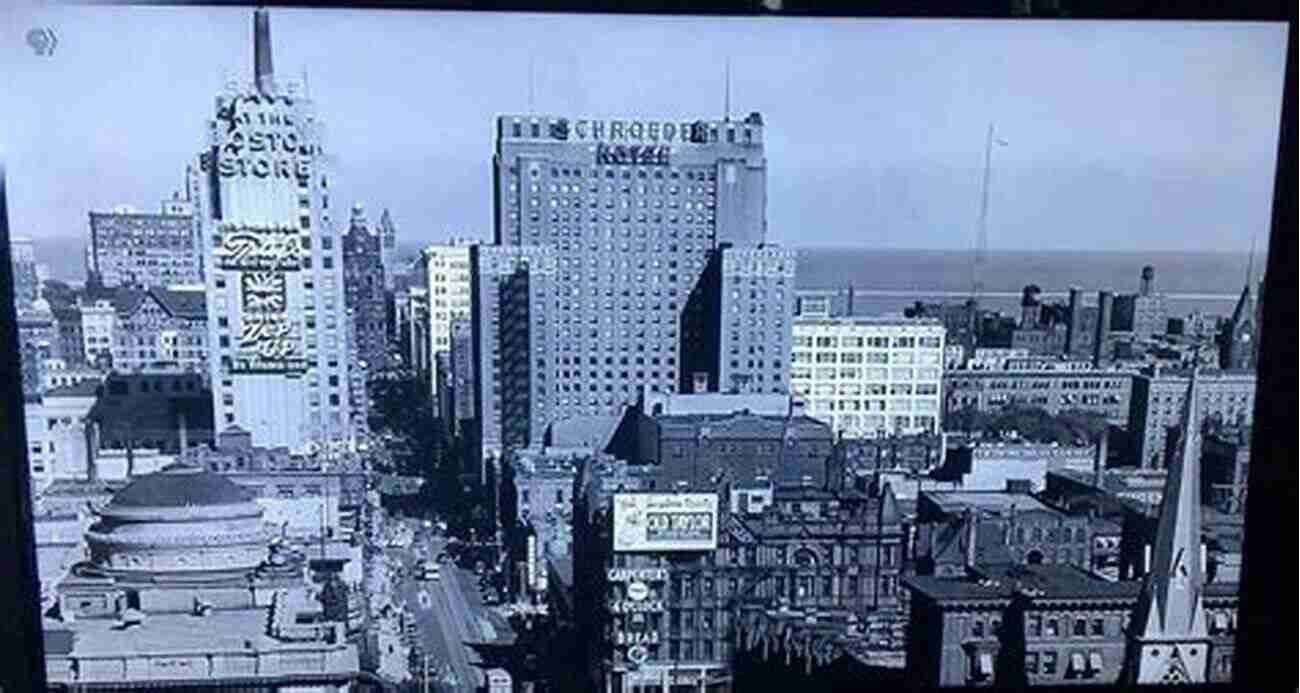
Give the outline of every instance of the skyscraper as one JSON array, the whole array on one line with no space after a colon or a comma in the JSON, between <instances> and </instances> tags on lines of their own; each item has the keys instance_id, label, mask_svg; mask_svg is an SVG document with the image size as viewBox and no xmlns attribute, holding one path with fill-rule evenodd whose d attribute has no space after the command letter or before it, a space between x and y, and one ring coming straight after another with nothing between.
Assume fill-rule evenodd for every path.
<instances>
[{"instance_id":1,"label":"skyscraper","mask_svg":"<svg viewBox=\"0 0 1300 693\"><path fill-rule=\"evenodd\" d=\"M26 310L41 294L41 289L37 277L35 251L35 247L31 238L14 236L10 240L11 262L14 280L14 294L15 306L17 310Z\"/></svg>"},{"instance_id":2,"label":"skyscraper","mask_svg":"<svg viewBox=\"0 0 1300 693\"><path fill-rule=\"evenodd\" d=\"M475 382L480 384L475 404L479 432L478 442L482 459L498 458L505 449L541 444L547 425L553 420L554 402L569 396L578 397L587 387L598 388L598 379L586 379L565 372L555 373L552 337L556 315L551 306L564 304L556 279L558 263L555 252L544 246L474 246L470 247Z\"/></svg>"},{"instance_id":3,"label":"skyscraper","mask_svg":"<svg viewBox=\"0 0 1300 693\"><path fill-rule=\"evenodd\" d=\"M496 243L509 246L544 245L556 251L556 310L547 324L555 349L554 368L560 387L553 412L556 417L617 415L645 383L653 391L676 392L682 384L683 336L679 332L688 297L699 283L711 253L723 242L746 248L761 243L765 234L766 161L764 155L762 118L755 112L742 121L663 121L572 119L549 116L504 116L498 119L494 166ZM479 379L480 387L490 388L491 380Z\"/></svg>"},{"instance_id":4,"label":"skyscraper","mask_svg":"<svg viewBox=\"0 0 1300 693\"><path fill-rule=\"evenodd\" d=\"M451 326L455 321L470 318L470 295L471 291L470 248L473 242L468 239L454 238L444 244L429 245L422 254L423 271L427 277L429 308L428 313L431 356L436 359L437 354L451 351ZM435 403L439 402L437 393L440 387L439 376L436 368L431 368L431 390ZM436 411L437 416L447 416L448 412Z\"/></svg>"},{"instance_id":5,"label":"skyscraper","mask_svg":"<svg viewBox=\"0 0 1300 693\"><path fill-rule=\"evenodd\" d=\"M201 226L212 355L210 365L217 429L237 425L251 433L255 445L299 447L312 438L346 436L349 428L348 354L342 252L330 213L330 162L322 146L323 128L297 83L278 81L273 74L269 16L261 9L254 16L254 83L230 83L218 98L207 150L199 156Z\"/></svg>"},{"instance_id":6,"label":"skyscraper","mask_svg":"<svg viewBox=\"0 0 1300 693\"><path fill-rule=\"evenodd\" d=\"M386 269L382 262L382 234L371 229L361 205L354 205L348 231L343 237L344 295L355 337L355 350L357 358L369 372L382 368L387 348L385 283Z\"/></svg>"}]
</instances>

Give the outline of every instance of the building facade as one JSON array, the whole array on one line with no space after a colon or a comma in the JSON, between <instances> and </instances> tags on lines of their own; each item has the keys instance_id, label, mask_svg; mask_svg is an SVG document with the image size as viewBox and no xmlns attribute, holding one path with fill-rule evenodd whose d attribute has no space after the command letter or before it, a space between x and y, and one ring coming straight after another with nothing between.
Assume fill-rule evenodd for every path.
<instances>
[{"instance_id":1,"label":"building facade","mask_svg":"<svg viewBox=\"0 0 1300 693\"><path fill-rule=\"evenodd\" d=\"M382 238L380 233L370 229L361 206L353 206L348 232L342 238L343 252L344 296L355 339L353 345L357 358L364 363L367 371L376 371L383 366L387 352L385 289L385 268L382 261ZM322 243L332 240L324 236Z\"/></svg>"},{"instance_id":2,"label":"building facade","mask_svg":"<svg viewBox=\"0 0 1300 693\"><path fill-rule=\"evenodd\" d=\"M20 310L25 310L41 296L41 289L37 275L37 265L35 249L35 245L32 239L27 237L13 236L10 240L11 263L13 275L15 307Z\"/></svg>"},{"instance_id":3,"label":"building facade","mask_svg":"<svg viewBox=\"0 0 1300 693\"><path fill-rule=\"evenodd\" d=\"M1022 370L1009 368L1005 370L960 370L946 373L944 379L944 405L946 414L951 415L967 407L984 412L992 412L1009 405L1031 406L1043 409L1053 416L1068 410L1091 411L1106 417L1110 425L1128 426L1134 385L1134 374L1112 370L1076 370L1048 369Z\"/></svg>"},{"instance_id":4,"label":"building facade","mask_svg":"<svg viewBox=\"0 0 1300 693\"><path fill-rule=\"evenodd\" d=\"M87 255L87 274L106 287L131 287L168 286L174 284L201 284L204 280L202 255L192 203L178 195L162 202L158 213L142 212L124 204L108 211L93 211L89 213L90 239Z\"/></svg>"},{"instance_id":5,"label":"building facade","mask_svg":"<svg viewBox=\"0 0 1300 693\"><path fill-rule=\"evenodd\" d=\"M783 416L764 416L741 411L724 414L653 415L641 419L638 429L638 450L635 461L655 466L655 478L666 488L683 481L694 487L709 484L720 471L735 480L749 480L762 475L778 484L801 484L808 482L822 488L826 484L828 465L834 443L830 427L826 423L792 412Z\"/></svg>"},{"instance_id":6,"label":"building facade","mask_svg":"<svg viewBox=\"0 0 1300 693\"><path fill-rule=\"evenodd\" d=\"M208 322L206 301L201 288L168 289L155 287L147 290L119 289L113 302L116 314L107 326L111 333L110 357L114 370L124 372L164 369L209 374ZM96 323L101 335L105 322L97 318Z\"/></svg>"},{"instance_id":7,"label":"building facade","mask_svg":"<svg viewBox=\"0 0 1300 693\"><path fill-rule=\"evenodd\" d=\"M749 248L724 247L720 252L721 278L719 311L710 317L710 323L718 326L719 333L717 367L718 390L723 391L783 393L790 392L790 361L793 333L795 272L796 258L793 250L764 246Z\"/></svg>"},{"instance_id":8,"label":"building facade","mask_svg":"<svg viewBox=\"0 0 1300 693\"><path fill-rule=\"evenodd\" d=\"M540 447L547 427L555 418L555 403L600 396L600 379L594 375L588 380L580 369L586 366L561 358L562 370L557 373L553 366L556 358L552 335L561 319L553 306L566 304L557 282L558 260L551 248L540 246L472 246L470 256L472 283L471 303L476 389L475 417L479 432L480 459L499 458L505 447ZM599 367L591 363L592 373Z\"/></svg>"},{"instance_id":9,"label":"building facade","mask_svg":"<svg viewBox=\"0 0 1300 693\"><path fill-rule=\"evenodd\" d=\"M1186 395L1189 371L1155 368L1134 376L1130 412L1130 428L1137 464L1147 468L1160 468L1166 465L1169 428L1178 426ZM1253 420L1256 377L1254 372L1211 371L1203 373L1198 377L1198 428L1205 417L1216 417L1226 423L1250 426Z\"/></svg>"},{"instance_id":10,"label":"building facade","mask_svg":"<svg viewBox=\"0 0 1300 693\"><path fill-rule=\"evenodd\" d=\"M938 432L940 426L945 330L937 320L877 318L799 318L794 325L791 377L793 392L807 401L809 415L829 422L836 433L852 437L867 437Z\"/></svg>"},{"instance_id":11,"label":"building facade","mask_svg":"<svg viewBox=\"0 0 1300 693\"><path fill-rule=\"evenodd\" d=\"M597 690L672 692L682 686L709 691L733 690L736 658L759 643L804 659L823 658L810 649L791 646L791 637L841 651L849 644L843 638L826 640L813 623L837 623L839 635L857 633L864 645L870 632L876 645L887 638L867 625L901 623L898 579L902 564L904 534L890 494L877 498L831 492L812 486L775 487L760 480L738 483L720 491L683 490L679 492L645 491L645 480L624 474L594 474L587 467L580 471L574 518L574 589L579 637ZM661 517L691 518L692 531L671 537L660 536L637 520ZM901 654L901 640L892 642Z\"/></svg>"},{"instance_id":12,"label":"building facade","mask_svg":"<svg viewBox=\"0 0 1300 693\"><path fill-rule=\"evenodd\" d=\"M1168 310L1164 295L1155 292L1155 269L1149 265L1142 268L1139 290L1136 294L1124 294L1115 296L1112 326L1114 330L1132 333L1133 337L1139 340L1147 340L1165 333L1168 326Z\"/></svg>"},{"instance_id":13,"label":"building facade","mask_svg":"<svg viewBox=\"0 0 1300 693\"><path fill-rule=\"evenodd\" d=\"M200 157L199 221L202 232L214 406L220 426L238 425L251 433L257 445L299 448L311 439L348 437L352 423L348 395L347 330L342 253L330 207L332 163L323 146L323 126L297 83L277 80L273 72L269 21L263 15L254 32L255 71L253 83L230 82L218 97L207 150Z\"/></svg>"},{"instance_id":14,"label":"building facade","mask_svg":"<svg viewBox=\"0 0 1300 693\"><path fill-rule=\"evenodd\" d=\"M470 318L471 294L470 240L454 238L445 244L437 244L426 247L422 254L423 271L427 277L428 295L428 332L432 356L445 352L450 353L453 348L453 326L456 322ZM432 378L431 391L437 393L441 384L436 369L431 369ZM446 416L450 414L439 411L435 415Z\"/></svg>"},{"instance_id":15,"label":"building facade","mask_svg":"<svg viewBox=\"0 0 1300 693\"><path fill-rule=\"evenodd\" d=\"M573 119L544 116L503 116L497 120L497 149L494 161L496 242L507 246L544 245L554 249L558 258L557 283L564 290L552 321L559 371L596 364L590 387L582 396L561 392L554 406L559 417L616 415L635 398L643 382L668 392L678 390L684 353L679 329L688 297L701 279L710 254L723 243L750 247L763 241L765 230L766 167L761 116L752 114L743 120L677 122Z\"/></svg>"}]
</instances>

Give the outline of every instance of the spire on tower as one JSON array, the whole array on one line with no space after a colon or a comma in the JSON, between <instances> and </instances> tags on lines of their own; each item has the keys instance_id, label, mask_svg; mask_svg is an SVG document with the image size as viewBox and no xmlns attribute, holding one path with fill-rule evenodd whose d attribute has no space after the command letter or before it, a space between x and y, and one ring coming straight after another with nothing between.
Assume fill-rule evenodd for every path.
<instances>
[{"instance_id":1,"label":"spire on tower","mask_svg":"<svg viewBox=\"0 0 1300 693\"><path fill-rule=\"evenodd\" d=\"M273 90L273 67L269 17L266 8L259 7L255 12L254 19L254 74L256 87L262 94L270 94Z\"/></svg>"},{"instance_id":2,"label":"spire on tower","mask_svg":"<svg viewBox=\"0 0 1300 693\"><path fill-rule=\"evenodd\" d=\"M1200 470L1201 436L1198 412L1197 369L1193 367L1184 405L1178 454L1169 461L1150 573L1146 577L1135 625L1131 664L1138 683L1167 683L1204 682L1206 678L1208 636L1202 599L1205 570L1201 538Z\"/></svg>"}]
</instances>

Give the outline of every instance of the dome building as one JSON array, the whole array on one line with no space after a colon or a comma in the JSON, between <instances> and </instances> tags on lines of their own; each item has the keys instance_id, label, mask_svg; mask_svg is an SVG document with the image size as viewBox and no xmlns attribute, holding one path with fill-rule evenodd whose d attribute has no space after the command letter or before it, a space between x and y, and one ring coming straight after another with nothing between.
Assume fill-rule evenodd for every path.
<instances>
[{"instance_id":1,"label":"dome building","mask_svg":"<svg viewBox=\"0 0 1300 693\"><path fill-rule=\"evenodd\" d=\"M220 475L190 466L172 465L155 474L144 475L123 489L98 513L100 519L86 534L91 561L99 572L122 577L147 576L154 582L195 577L237 574L255 570L266 559L268 537L261 524L262 509L255 503L251 492Z\"/></svg>"},{"instance_id":2,"label":"dome building","mask_svg":"<svg viewBox=\"0 0 1300 693\"><path fill-rule=\"evenodd\" d=\"M136 479L113 495L112 500L96 513L98 519L85 533L88 560L76 565L59 587L61 613L65 618L115 617L131 608L146 613L188 612L202 606L220 609L255 607L268 598L270 591L303 582L303 558L286 555L273 545L252 492L221 475L178 462Z\"/></svg>"}]
</instances>

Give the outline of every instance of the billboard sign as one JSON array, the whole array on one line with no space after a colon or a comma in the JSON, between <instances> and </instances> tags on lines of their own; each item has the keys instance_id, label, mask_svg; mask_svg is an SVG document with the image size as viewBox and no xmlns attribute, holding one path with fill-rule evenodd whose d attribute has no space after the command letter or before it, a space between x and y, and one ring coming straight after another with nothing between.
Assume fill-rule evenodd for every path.
<instances>
[{"instance_id":1,"label":"billboard sign","mask_svg":"<svg viewBox=\"0 0 1300 693\"><path fill-rule=\"evenodd\" d=\"M614 500L614 550L619 552L642 551L711 551L717 548L718 497L716 493L618 493Z\"/></svg>"}]
</instances>

